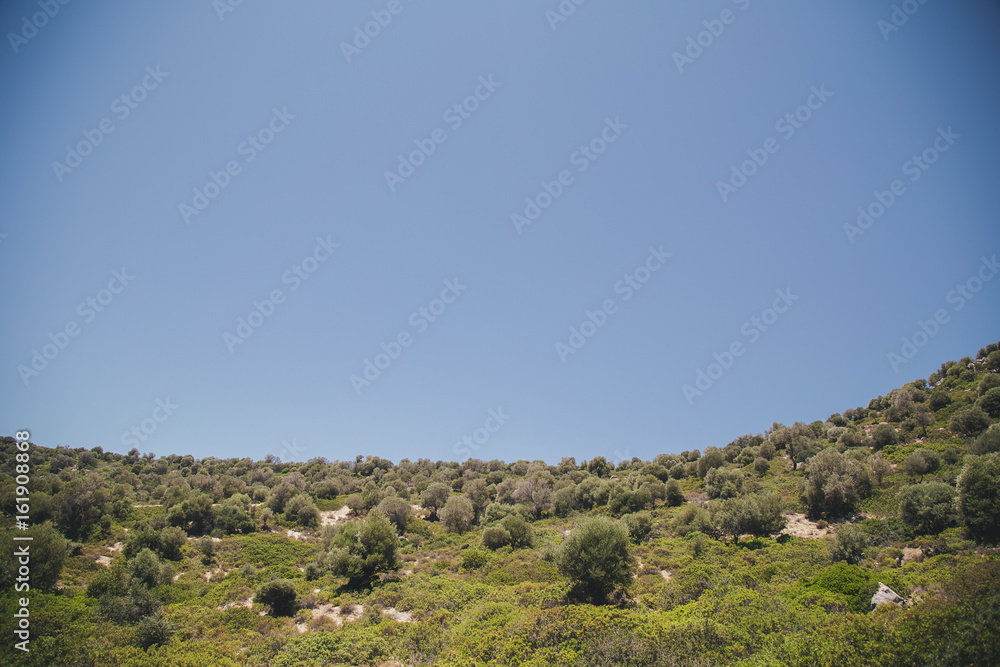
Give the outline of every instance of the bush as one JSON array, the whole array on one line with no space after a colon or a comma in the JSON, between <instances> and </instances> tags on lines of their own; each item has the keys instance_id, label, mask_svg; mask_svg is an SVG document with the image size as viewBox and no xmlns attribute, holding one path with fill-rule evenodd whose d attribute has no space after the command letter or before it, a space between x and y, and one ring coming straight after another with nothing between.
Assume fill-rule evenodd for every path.
<instances>
[{"instance_id":1,"label":"bush","mask_svg":"<svg viewBox=\"0 0 1000 667\"><path fill-rule=\"evenodd\" d=\"M850 564L857 564L861 561L868 546L868 537L865 531L859 526L848 524L842 524L837 528L835 537L831 546L831 558L835 561L845 561Z\"/></svg>"},{"instance_id":2,"label":"bush","mask_svg":"<svg viewBox=\"0 0 1000 667\"><path fill-rule=\"evenodd\" d=\"M873 575L857 565L839 563L824 569L810 584L810 588L825 590L842 595L846 600L849 609L856 613L864 613L870 610L871 598L878 588L878 584Z\"/></svg>"},{"instance_id":3,"label":"bush","mask_svg":"<svg viewBox=\"0 0 1000 667\"><path fill-rule=\"evenodd\" d=\"M628 589L633 582L632 571L635 566L635 556L630 545L628 533L623 524L604 517L588 517L582 519L563 543L558 560L559 572L575 582L575 593L595 602L604 602L615 589Z\"/></svg>"},{"instance_id":4,"label":"bush","mask_svg":"<svg viewBox=\"0 0 1000 667\"><path fill-rule=\"evenodd\" d=\"M990 424L990 418L979 406L973 406L962 409L952 417L949 423L949 429L958 435L971 436L977 435L988 428Z\"/></svg>"},{"instance_id":5,"label":"bush","mask_svg":"<svg viewBox=\"0 0 1000 667\"><path fill-rule=\"evenodd\" d=\"M859 499L867 496L870 490L870 483L866 469L855 460L828 447L807 461L805 470L806 474L803 486L803 495L812 516L816 517L824 513L830 516L835 516L851 511Z\"/></svg>"},{"instance_id":6,"label":"bush","mask_svg":"<svg viewBox=\"0 0 1000 667\"><path fill-rule=\"evenodd\" d=\"M945 529L953 521L955 509L955 489L939 481L906 486L899 492L900 518L908 525L920 533L937 533Z\"/></svg>"},{"instance_id":7,"label":"bush","mask_svg":"<svg viewBox=\"0 0 1000 667\"><path fill-rule=\"evenodd\" d=\"M510 545L515 548L532 548L534 545L534 536L532 528L522 516L518 514L511 514L500 521L500 526L507 532L510 537Z\"/></svg>"},{"instance_id":8,"label":"bush","mask_svg":"<svg viewBox=\"0 0 1000 667\"><path fill-rule=\"evenodd\" d=\"M272 615L277 616L293 616L297 609L297 594L291 581L283 579L273 579L260 586L254 597L254 601L269 607Z\"/></svg>"},{"instance_id":9,"label":"bush","mask_svg":"<svg viewBox=\"0 0 1000 667\"><path fill-rule=\"evenodd\" d=\"M676 507L681 505L686 502L686 498L680 483L675 479L671 479L666 485L666 504L670 507Z\"/></svg>"},{"instance_id":10,"label":"bush","mask_svg":"<svg viewBox=\"0 0 1000 667\"><path fill-rule=\"evenodd\" d=\"M320 564L336 576L347 577L352 585L366 584L379 573L397 569L399 565L398 551L399 547L397 533L386 517L376 509L370 512L365 519L347 523L331 538L329 550L321 557Z\"/></svg>"},{"instance_id":11,"label":"bush","mask_svg":"<svg viewBox=\"0 0 1000 667\"><path fill-rule=\"evenodd\" d=\"M16 531L19 537L32 537L31 541L14 541L15 532L6 528L0 536L0 584L4 591L13 591L20 564L14 551L28 544L30 556L30 589L51 589L58 581L66 560L70 552L70 543L48 523L31 526L25 531Z\"/></svg>"},{"instance_id":12,"label":"bush","mask_svg":"<svg viewBox=\"0 0 1000 667\"><path fill-rule=\"evenodd\" d=\"M396 496L389 496L382 500L378 506L378 510L383 513L394 526L400 535L405 533L407 522L412 513L412 509L409 502Z\"/></svg>"},{"instance_id":13,"label":"bush","mask_svg":"<svg viewBox=\"0 0 1000 667\"><path fill-rule=\"evenodd\" d=\"M780 531L785 525L785 519L782 513L781 498L777 492L765 495L754 495L723 500L716 510L715 520L724 534L730 535L736 540L743 534L757 536L764 536Z\"/></svg>"},{"instance_id":14,"label":"bush","mask_svg":"<svg viewBox=\"0 0 1000 667\"><path fill-rule=\"evenodd\" d=\"M490 558L489 553L475 549L467 549L462 552L462 557L461 568L467 570L472 570L481 568L489 562Z\"/></svg>"},{"instance_id":15,"label":"bush","mask_svg":"<svg viewBox=\"0 0 1000 667\"><path fill-rule=\"evenodd\" d=\"M509 545L511 540L510 534L500 525L487 527L483 530L481 539L483 546L491 550L495 550Z\"/></svg>"},{"instance_id":16,"label":"bush","mask_svg":"<svg viewBox=\"0 0 1000 667\"><path fill-rule=\"evenodd\" d=\"M1000 451L1000 424L992 424L989 429L980 435L974 443L971 449L971 453L978 455L987 454Z\"/></svg>"},{"instance_id":17,"label":"bush","mask_svg":"<svg viewBox=\"0 0 1000 667\"><path fill-rule=\"evenodd\" d=\"M284 510L286 519L298 525L308 528L316 528L319 524L319 512L313 501L308 494L302 493L291 498L286 504Z\"/></svg>"},{"instance_id":18,"label":"bush","mask_svg":"<svg viewBox=\"0 0 1000 667\"><path fill-rule=\"evenodd\" d=\"M440 518L449 532L460 533L467 531L472 525L474 518L474 511L472 503L469 499L464 496L450 496L440 512Z\"/></svg>"},{"instance_id":19,"label":"bush","mask_svg":"<svg viewBox=\"0 0 1000 667\"><path fill-rule=\"evenodd\" d=\"M652 516L649 512L644 511L636 513L623 515L620 520L624 523L628 531L630 539L637 544L648 538L652 530L653 525Z\"/></svg>"},{"instance_id":20,"label":"bush","mask_svg":"<svg viewBox=\"0 0 1000 667\"><path fill-rule=\"evenodd\" d=\"M143 649L147 649L153 646L158 646L166 643L176 631L176 627L171 623L162 617L161 613L156 613L140 620L136 627L135 635L137 645Z\"/></svg>"},{"instance_id":21,"label":"bush","mask_svg":"<svg viewBox=\"0 0 1000 667\"><path fill-rule=\"evenodd\" d=\"M699 532L709 535L715 535L717 531L710 514L707 510L699 507L693 503L689 503L676 515L671 523L671 527L676 534L680 536L684 536L694 532Z\"/></svg>"},{"instance_id":22,"label":"bush","mask_svg":"<svg viewBox=\"0 0 1000 667\"><path fill-rule=\"evenodd\" d=\"M1000 452L986 455L969 457L957 481L958 499L958 507L962 520L974 538L981 541L994 542L1000 538Z\"/></svg>"},{"instance_id":23,"label":"bush","mask_svg":"<svg viewBox=\"0 0 1000 667\"><path fill-rule=\"evenodd\" d=\"M872 432L872 442L876 451L888 446L892 446L898 444L898 435L895 428L891 425L887 423L882 423Z\"/></svg>"},{"instance_id":24,"label":"bush","mask_svg":"<svg viewBox=\"0 0 1000 667\"><path fill-rule=\"evenodd\" d=\"M981 409L992 418L996 418L1000 417L1000 387L994 387L990 389L979 399L978 404ZM1000 376L990 376L993 377L1000 377Z\"/></svg>"},{"instance_id":25,"label":"bush","mask_svg":"<svg viewBox=\"0 0 1000 667\"><path fill-rule=\"evenodd\" d=\"M319 667L329 665L375 665L380 664L391 655L391 648L388 642L370 626L352 623L342 629L334 632L328 631L315 632L291 639L281 649L269 664L272 667Z\"/></svg>"}]
</instances>

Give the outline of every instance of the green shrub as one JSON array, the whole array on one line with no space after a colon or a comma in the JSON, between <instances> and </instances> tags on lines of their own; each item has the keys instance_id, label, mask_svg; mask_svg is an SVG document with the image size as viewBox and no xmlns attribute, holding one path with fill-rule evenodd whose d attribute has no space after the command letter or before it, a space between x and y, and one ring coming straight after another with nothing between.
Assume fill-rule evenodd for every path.
<instances>
[{"instance_id":1,"label":"green shrub","mask_svg":"<svg viewBox=\"0 0 1000 667\"><path fill-rule=\"evenodd\" d=\"M485 528L482 533L481 540L484 547L491 550L496 550L510 544L510 535L507 530L498 525Z\"/></svg>"},{"instance_id":2,"label":"green shrub","mask_svg":"<svg viewBox=\"0 0 1000 667\"><path fill-rule=\"evenodd\" d=\"M686 498L680 483L676 479L672 479L666 483L666 504L670 507L676 507L681 505L686 502Z\"/></svg>"},{"instance_id":3,"label":"green shrub","mask_svg":"<svg viewBox=\"0 0 1000 667\"><path fill-rule=\"evenodd\" d=\"M635 566L635 557L629 541L628 533L623 525L605 517L586 517L580 521L562 545L558 561L559 572L574 582L577 594L596 602L604 602L613 591L620 588L628 589L633 582L632 572Z\"/></svg>"},{"instance_id":4,"label":"green shrub","mask_svg":"<svg viewBox=\"0 0 1000 667\"><path fill-rule=\"evenodd\" d=\"M462 552L462 556L461 569L470 570L478 569L486 565L490 559L490 555L486 552L475 549L467 549Z\"/></svg>"},{"instance_id":5,"label":"green shrub","mask_svg":"<svg viewBox=\"0 0 1000 667\"><path fill-rule=\"evenodd\" d=\"M853 613L864 613L869 611L872 596L878 588L878 582L870 572L858 566L845 563L838 563L824 569L810 584L810 588L826 590L844 596L848 607Z\"/></svg>"},{"instance_id":6,"label":"green shrub","mask_svg":"<svg viewBox=\"0 0 1000 667\"><path fill-rule=\"evenodd\" d=\"M856 564L860 563L868 546L868 536L862 527L850 524L841 524L837 529L831 548L831 558L835 561L845 561L849 564Z\"/></svg>"},{"instance_id":7,"label":"green shrub","mask_svg":"<svg viewBox=\"0 0 1000 667\"><path fill-rule=\"evenodd\" d=\"M369 626L359 626L350 623L345 629L334 631L319 631L289 640L269 664L273 667L323 667L335 665L353 665L362 666L378 664L390 656L391 648L387 641L381 637Z\"/></svg>"},{"instance_id":8,"label":"green shrub","mask_svg":"<svg viewBox=\"0 0 1000 667\"><path fill-rule=\"evenodd\" d=\"M636 513L623 515L620 519L628 531L630 539L636 544L640 543L648 538L652 530L653 525L652 516L649 512L644 511Z\"/></svg>"},{"instance_id":9,"label":"green shrub","mask_svg":"<svg viewBox=\"0 0 1000 667\"><path fill-rule=\"evenodd\" d=\"M273 616L293 616L297 609L297 594L291 581L280 579L273 579L262 584L258 589L254 597L254 601L269 607Z\"/></svg>"},{"instance_id":10,"label":"green shrub","mask_svg":"<svg viewBox=\"0 0 1000 667\"><path fill-rule=\"evenodd\" d=\"M954 521L955 509L955 488L937 481L906 486L898 494L900 518L919 533L938 533Z\"/></svg>"},{"instance_id":11,"label":"green shrub","mask_svg":"<svg viewBox=\"0 0 1000 667\"><path fill-rule=\"evenodd\" d=\"M1000 452L986 455L969 457L957 481L959 511L963 522L976 540L994 542L1000 539Z\"/></svg>"}]
</instances>

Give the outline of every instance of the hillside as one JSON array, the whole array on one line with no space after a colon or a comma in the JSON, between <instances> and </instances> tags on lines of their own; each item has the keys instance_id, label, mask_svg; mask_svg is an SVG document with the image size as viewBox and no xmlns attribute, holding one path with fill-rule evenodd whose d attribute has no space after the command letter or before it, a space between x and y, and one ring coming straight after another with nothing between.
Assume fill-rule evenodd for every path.
<instances>
[{"instance_id":1,"label":"hillside","mask_svg":"<svg viewBox=\"0 0 1000 667\"><path fill-rule=\"evenodd\" d=\"M811 423L779 424L721 446L611 464L603 456L584 461L398 461L363 456L348 462L196 458L42 446L6 436L0 444L0 507L3 511L1 608L4 664L101 666L468 665L1000 665L1000 347L995 344L869 402ZM30 589L15 592L20 564L12 556L30 534ZM28 609L29 652L16 650L19 611ZM14 520L26 512L31 529L19 532ZM881 583L886 603L870 608ZM22 500L24 478L28 476L29 503Z\"/></svg>"}]
</instances>

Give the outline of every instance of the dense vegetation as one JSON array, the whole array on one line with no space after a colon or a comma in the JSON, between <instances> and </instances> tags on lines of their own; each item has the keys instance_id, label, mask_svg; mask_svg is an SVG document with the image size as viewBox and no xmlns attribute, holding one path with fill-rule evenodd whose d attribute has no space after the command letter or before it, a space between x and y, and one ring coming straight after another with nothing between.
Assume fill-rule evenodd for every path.
<instances>
[{"instance_id":1,"label":"dense vegetation","mask_svg":"<svg viewBox=\"0 0 1000 667\"><path fill-rule=\"evenodd\" d=\"M14 577L15 443L10 437L0 441L0 580L4 665L207 665L989 665L1000 664L1000 351L993 343L972 357L944 364L936 373L822 421L773 426L764 433L743 435L725 446L612 463L599 456L586 461L399 461L360 456L349 462L216 459L32 446L31 515L32 554L30 654L13 650ZM907 601L870 607L881 581Z\"/></svg>"}]
</instances>

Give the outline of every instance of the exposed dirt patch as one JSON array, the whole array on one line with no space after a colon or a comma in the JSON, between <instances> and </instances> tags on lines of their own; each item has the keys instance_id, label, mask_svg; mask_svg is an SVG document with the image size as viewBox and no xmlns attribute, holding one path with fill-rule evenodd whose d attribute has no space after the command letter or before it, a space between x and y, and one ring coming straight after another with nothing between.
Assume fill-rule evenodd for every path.
<instances>
[{"instance_id":1,"label":"exposed dirt patch","mask_svg":"<svg viewBox=\"0 0 1000 667\"><path fill-rule=\"evenodd\" d=\"M229 609L245 607L246 608L252 607L252 595L243 600L238 600L224 604L216 608L220 611L225 611Z\"/></svg>"},{"instance_id":2,"label":"exposed dirt patch","mask_svg":"<svg viewBox=\"0 0 1000 667\"><path fill-rule=\"evenodd\" d=\"M320 512L320 526L335 525L341 522L346 522L351 509L345 505L345 506L337 510Z\"/></svg>"},{"instance_id":3,"label":"exposed dirt patch","mask_svg":"<svg viewBox=\"0 0 1000 667\"><path fill-rule=\"evenodd\" d=\"M382 610L382 615L401 623L414 623L411 612L404 612L396 610L393 606Z\"/></svg>"},{"instance_id":4,"label":"exposed dirt patch","mask_svg":"<svg viewBox=\"0 0 1000 667\"><path fill-rule=\"evenodd\" d=\"M123 543L121 542L117 542L112 546L108 547L110 551L115 552L121 551L123 548Z\"/></svg>"},{"instance_id":5,"label":"exposed dirt patch","mask_svg":"<svg viewBox=\"0 0 1000 667\"><path fill-rule=\"evenodd\" d=\"M112 562L111 558L107 556L98 556L95 560L96 563L105 567L110 567Z\"/></svg>"},{"instance_id":6,"label":"exposed dirt patch","mask_svg":"<svg viewBox=\"0 0 1000 667\"><path fill-rule=\"evenodd\" d=\"M922 549L916 548L902 547L902 563L904 564L910 562L921 562L924 558L924 554Z\"/></svg>"},{"instance_id":7,"label":"exposed dirt patch","mask_svg":"<svg viewBox=\"0 0 1000 667\"><path fill-rule=\"evenodd\" d=\"M660 570L660 574L666 581L670 581L673 577L672 573L666 570Z\"/></svg>"},{"instance_id":8,"label":"exposed dirt patch","mask_svg":"<svg viewBox=\"0 0 1000 667\"><path fill-rule=\"evenodd\" d=\"M822 529L817 526L816 522L810 520L803 514L787 514L787 526L780 533L787 534L796 537L808 539L821 539L826 536L834 533L833 528L830 526Z\"/></svg>"}]
</instances>

